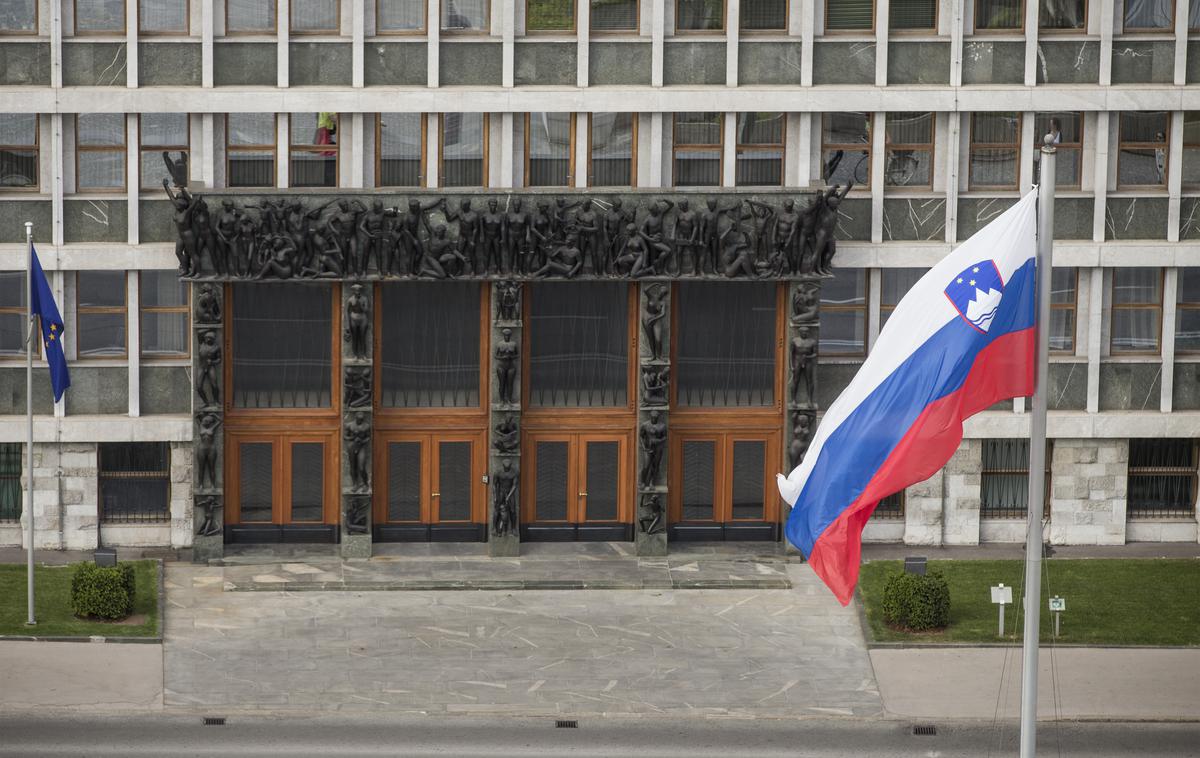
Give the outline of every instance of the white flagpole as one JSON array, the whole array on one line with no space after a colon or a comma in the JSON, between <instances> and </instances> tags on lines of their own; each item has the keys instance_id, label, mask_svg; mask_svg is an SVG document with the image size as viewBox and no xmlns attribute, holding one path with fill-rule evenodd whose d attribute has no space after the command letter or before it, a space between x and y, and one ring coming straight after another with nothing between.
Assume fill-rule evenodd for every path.
<instances>
[{"instance_id":1,"label":"white flagpole","mask_svg":"<svg viewBox=\"0 0 1200 758\"><path fill-rule=\"evenodd\" d=\"M1032 399L1028 475L1028 503L1024 602L1023 667L1021 711L1020 758L1033 758L1036 754L1036 734L1040 613L1040 591L1042 560L1042 518L1044 510L1047 407L1048 346L1052 273L1053 222L1056 174L1056 150L1053 143L1053 136L1048 134L1041 149L1038 208L1037 259L1037 306L1035 385Z\"/></svg>"},{"instance_id":2,"label":"white flagpole","mask_svg":"<svg viewBox=\"0 0 1200 758\"><path fill-rule=\"evenodd\" d=\"M34 334L34 327L32 309L32 279L33 271L32 222L25 222L27 241L27 275L26 279L27 325L26 356L27 442L26 448L27 462L25 513L28 526L27 561L27 594L28 612L27 625L36 625L35 609L34 556L34 539L35 529L33 483L34 476L32 391L33 387L32 377Z\"/></svg>"}]
</instances>

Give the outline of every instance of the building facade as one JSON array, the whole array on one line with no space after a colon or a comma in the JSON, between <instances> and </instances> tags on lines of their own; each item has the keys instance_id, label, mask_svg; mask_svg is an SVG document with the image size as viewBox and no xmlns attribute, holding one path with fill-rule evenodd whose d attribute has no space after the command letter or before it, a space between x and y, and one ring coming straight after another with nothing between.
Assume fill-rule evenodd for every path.
<instances>
[{"instance_id":1,"label":"building facade","mask_svg":"<svg viewBox=\"0 0 1200 758\"><path fill-rule=\"evenodd\" d=\"M910 284L951 249L1031 189L1040 134L1054 133L1058 150L1046 534L1059 545L1195 540L1200 417L1200 7L1170 0L1020 3L1010 0L220 0L8 0L0 12L0 544L20 545L24 391L24 221L34 222L34 238L65 318L73 388L55 405L42 369L35 381L35 513L39 546L165 545L216 555L226 542L337 540L349 556L391 540L486 540L499 555L535 539L626 539L653 553L683 539L778 539L783 510L771 477L804 451L796 440L848 382ZM606 219L620 198L640 228L659 198L676 266L644 276L600 276L578 237L581 277L542 266L575 258L518 247L490 273L414 274L402 231L361 281L342 269L281 276L262 243L289 236L288 204L302 202L305 235L343 217L355 227L377 200L385 210L423 204L415 245L431 249L440 224L458 241L466 213L511 213L518 198L533 215L542 203L577 227L585 199ZM931 545L1022 540L1028 416L1020 398L973 417L958 452L939 474L885 501L866 529L866 539ZM851 188L837 207L835 275L829 279L772 270L771 245L758 246L752 199L779 219L788 198L806 209L828 184ZM181 278L179 248L182 185L235 241L243 219L256 249ZM708 265L680 238L681 201L702 215L709 198L748 231L751 273ZM795 361L795 340L818 342L815 372ZM648 482L646 427L664 442ZM620 229L604 243L613 257L623 249ZM351 321L366 312L370 328L351 336ZM803 291L820 301L806 322ZM498 503L513 509L498 531Z\"/></svg>"}]
</instances>

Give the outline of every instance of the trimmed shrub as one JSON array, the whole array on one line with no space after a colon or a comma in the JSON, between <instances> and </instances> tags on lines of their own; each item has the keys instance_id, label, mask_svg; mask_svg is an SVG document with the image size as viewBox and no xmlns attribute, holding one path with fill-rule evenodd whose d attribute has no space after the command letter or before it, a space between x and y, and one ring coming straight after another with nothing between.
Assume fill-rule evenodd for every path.
<instances>
[{"instance_id":1,"label":"trimmed shrub","mask_svg":"<svg viewBox=\"0 0 1200 758\"><path fill-rule=\"evenodd\" d=\"M72 578L71 593L71 607L74 614L81 618L121 619L129 615L133 607L135 578L132 564L122 564L115 567L100 567L90 562L83 562L78 565Z\"/></svg>"},{"instance_id":2,"label":"trimmed shrub","mask_svg":"<svg viewBox=\"0 0 1200 758\"><path fill-rule=\"evenodd\" d=\"M945 628L949 623L950 596L948 584L942 574L935 569L931 569L924 575L898 573L889 577L884 588L881 607L885 621L895 626L916 631L924 631Z\"/></svg>"}]
</instances>

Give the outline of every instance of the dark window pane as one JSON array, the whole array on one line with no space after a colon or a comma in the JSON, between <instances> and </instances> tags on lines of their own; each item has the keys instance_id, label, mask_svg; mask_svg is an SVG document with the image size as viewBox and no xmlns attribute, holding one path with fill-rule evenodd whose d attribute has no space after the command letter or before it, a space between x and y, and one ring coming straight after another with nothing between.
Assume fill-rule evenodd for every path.
<instances>
[{"instance_id":1,"label":"dark window pane","mask_svg":"<svg viewBox=\"0 0 1200 758\"><path fill-rule=\"evenodd\" d=\"M276 29L275 12L275 0L226 0L226 25L227 31L236 32L248 32L275 33Z\"/></svg>"},{"instance_id":2,"label":"dark window pane","mask_svg":"<svg viewBox=\"0 0 1200 758\"><path fill-rule=\"evenodd\" d=\"M530 113L528 118L529 174L526 178L526 185L531 186L570 186L570 165L573 142L571 113L540 113Z\"/></svg>"},{"instance_id":3,"label":"dark window pane","mask_svg":"<svg viewBox=\"0 0 1200 758\"><path fill-rule=\"evenodd\" d=\"M618 516L619 458L619 443L615 441L588 441L586 445L586 521L615 521Z\"/></svg>"},{"instance_id":4,"label":"dark window pane","mask_svg":"<svg viewBox=\"0 0 1200 758\"><path fill-rule=\"evenodd\" d=\"M424 0L378 0L377 6L376 27L377 32L413 31L423 29L426 4Z\"/></svg>"},{"instance_id":5,"label":"dark window pane","mask_svg":"<svg viewBox=\"0 0 1200 758\"><path fill-rule=\"evenodd\" d=\"M1162 278L1160 269L1148 267L1121 267L1113 269L1113 283L1112 300L1113 304L1141 304L1158 305L1161 301L1161 290Z\"/></svg>"},{"instance_id":6,"label":"dark window pane","mask_svg":"<svg viewBox=\"0 0 1200 758\"><path fill-rule=\"evenodd\" d=\"M1196 493L1196 474L1195 441L1188 439L1131 439L1129 443L1129 464L1127 496L1129 518L1193 518L1195 513Z\"/></svg>"},{"instance_id":7,"label":"dark window pane","mask_svg":"<svg viewBox=\"0 0 1200 758\"><path fill-rule=\"evenodd\" d=\"M568 472L567 462L568 452L568 443L560 441L537 441L536 446L535 511L535 521L565 521L567 517L567 499L569 495L567 490Z\"/></svg>"},{"instance_id":8,"label":"dark window pane","mask_svg":"<svg viewBox=\"0 0 1200 758\"><path fill-rule=\"evenodd\" d=\"M271 283L250 285L234 284L233 291L233 395L235 406L241 408L303 408L330 407L331 393L332 297L328 286L314 284Z\"/></svg>"},{"instance_id":9,"label":"dark window pane","mask_svg":"<svg viewBox=\"0 0 1200 758\"><path fill-rule=\"evenodd\" d=\"M9 32L36 32L37 13L36 8L37 0L6 0L0 7L0 31Z\"/></svg>"},{"instance_id":10,"label":"dark window pane","mask_svg":"<svg viewBox=\"0 0 1200 758\"><path fill-rule=\"evenodd\" d=\"M741 30L787 30L787 0L743 0L739 10L740 26Z\"/></svg>"},{"instance_id":11,"label":"dark window pane","mask_svg":"<svg viewBox=\"0 0 1200 758\"><path fill-rule=\"evenodd\" d=\"M188 28L188 0L139 0L138 9L138 20L140 32L174 32L187 34Z\"/></svg>"},{"instance_id":12,"label":"dark window pane","mask_svg":"<svg viewBox=\"0 0 1200 758\"><path fill-rule=\"evenodd\" d=\"M227 118L227 144L232 145L274 145L276 140L276 123L274 114L268 113L230 113Z\"/></svg>"},{"instance_id":13,"label":"dark window pane","mask_svg":"<svg viewBox=\"0 0 1200 758\"><path fill-rule=\"evenodd\" d=\"M1174 0L1126 0L1124 7L1124 29L1168 29L1174 26Z\"/></svg>"},{"instance_id":14,"label":"dark window pane","mask_svg":"<svg viewBox=\"0 0 1200 758\"><path fill-rule=\"evenodd\" d=\"M377 179L378 186L421 186L421 154L423 146L422 141L421 114L413 113L380 113L379 118L379 169L380 175Z\"/></svg>"},{"instance_id":15,"label":"dark window pane","mask_svg":"<svg viewBox=\"0 0 1200 758\"><path fill-rule=\"evenodd\" d=\"M714 497L715 443L710 440L687 440L682 443L682 493L681 497L683 521L714 521Z\"/></svg>"},{"instance_id":16,"label":"dark window pane","mask_svg":"<svg viewBox=\"0 0 1200 758\"><path fill-rule=\"evenodd\" d=\"M170 453L168 443L101 443L98 447L98 469L100 512L101 520L110 522L169 521Z\"/></svg>"},{"instance_id":17,"label":"dark window pane","mask_svg":"<svg viewBox=\"0 0 1200 758\"><path fill-rule=\"evenodd\" d=\"M722 136L723 114L719 112L697 112L695 113L675 114L674 131L675 146L696 145L718 145L722 143Z\"/></svg>"},{"instance_id":18,"label":"dark window pane","mask_svg":"<svg viewBox=\"0 0 1200 758\"><path fill-rule=\"evenodd\" d=\"M75 32L102 32L125 33L125 0L75 0Z\"/></svg>"},{"instance_id":19,"label":"dark window pane","mask_svg":"<svg viewBox=\"0 0 1200 758\"><path fill-rule=\"evenodd\" d=\"M983 30L1003 30L1007 29L1018 30L1023 28L1023 0L976 0L975 7L975 28Z\"/></svg>"},{"instance_id":20,"label":"dark window pane","mask_svg":"<svg viewBox=\"0 0 1200 758\"><path fill-rule=\"evenodd\" d=\"M604 407L623 406L627 404L629 347L628 322L628 285L617 282L595 282L591 283L540 283L530 285L530 401L532 405L544 407Z\"/></svg>"},{"instance_id":21,"label":"dark window pane","mask_svg":"<svg viewBox=\"0 0 1200 758\"><path fill-rule=\"evenodd\" d=\"M1044 29L1083 29L1086 21L1086 0L1042 0L1040 5L1039 26ZM1138 0L1129 0L1134 3Z\"/></svg>"},{"instance_id":22,"label":"dark window pane","mask_svg":"<svg viewBox=\"0 0 1200 758\"><path fill-rule=\"evenodd\" d=\"M421 521L421 444L417 442L388 442L387 473L388 478L387 491L387 509L389 522L406 522Z\"/></svg>"},{"instance_id":23,"label":"dark window pane","mask_svg":"<svg viewBox=\"0 0 1200 758\"><path fill-rule=\"evenodd\" d=\"M1025 439L992 439L983 441L981 485L981 516L993 518L1020 518L1026 515L1028 506L1029 466L1029 442Z\"/></svg>"},{"instance_id":24,"label":"dark window pane","mask_svg":"<svg viewBox=\"0 0 1200 758\"><path fill-rule=\"evenodd\" d=\"M295 522L319 522L323 520L324 493L324 444L317 442L291 443L291 520Z\"/></svg>"},{"instance_id":25,"label":"dark window pane","mask_svg":"<svg viewBox=\"0 0 1200 758\"><path fill-rule=\"evenodd\" d=\"M480 288L475 282L423 283L417 286L395 282L383 284L381 294L381 341L382 383L381 404L386 407L478 407L480 378L479 358L480 322Z\"/></svg>"},{"instance_id":26,"label":"dark window pane","mask_svg":"<svg viewBox=\"0 0 1200 758\"><path fill-rule=\"evenodd\" d=\"M189 351L187 314L180 312L142 312L140 323L141 349L144 356L180 356L187 355Z\"/></svg>"},{"instance_id":27,"label":"dark window pane","mask_svg":"<svg viewBox=\"0 0 1200 758\"><path fill-rule=\"evenodd\" d=\"M632 182L632 161L634 142L633 113L597 113L591 115L591 186L630 186Z\"/></svg>"},{"instance_id":28,"label":"dark window pane","mask_svg":"<svg viewBox=\"0 0 1200 758\"><path fill-rule=\"evenodd\" d=\"M239 446L239 483L240 519L242 523L263 522L270 522L272 518L273 488L273 444L264 442L241 442Z\"/></svg>"},{"instance_id":29,"label":"dark window pane","mask_svg":"<svg viewBox=\"0 0 1200 758\"><path fill-rule=\"evenodd\" d=\"M763 518L764 500L765 443L760 440L734 440L733 445L732 486L732 518L736 520L759 520Z\"/></svg>"},{"instance_id":30,"label":"dark window pane","mask_svg":"<svg viewBox=\"0 0 1200 758\"><path fill-rule=\"evenodd\" d=\"M441 17L442 31L487 31L490 27L489 11L490 7L489 0L445 0L441 5Z\"/></svg>"},{"instance_id":31,"label":"dark window pane","mask_svg":"<svg viewBox=\"0 0 1200 758\"><path fill-rule=\"evenodd\" d=\"M275 166L273 153L254 151L231 151L229 153L229 175L227 179L230 187L269 187L274 186L276 178Z\"/></svg>"},{"instance_id":32,"label":"dark window pane","mask_svg":"<svg viewBox=\"0 0 1200 758\"><path fill-rule=\"evenodd\" d=\"M484 153L486 120L481 113L444 113L441 120L442 136L441 160L442 164L442 185L446 187L478 187L484 184Z\"/></svg>"},{"instance_id":33,"label":"dark window pane","mask_svg":"<svg viewBox=\"0 0 1200 758\"><path fill-rule=\"evenodd\" d=\"M937 0L892 0L889 5L889 30L920 30L936 28L937 14Z\"/></svg>"},{"instance_id":34,"label":"dark window pane","mask_svg":"<svg viewBox=\"0 0 1200 758\"><path fill-rule=\"evenodd\" d=\"M590 28L594 31L636 31L638 27L638 13L639 5L638 0L591 0L591 13Z\"/></svg>"},{"instance_id":35,"label":"dark window pane","mask_svg":"<svg viewBox=\"0 0 1200 758\"><path fill-rule=\"evenodd\" d=\"M438 483L440 495L438 499L438 518L440 522L453 521L471 521L471 498L473 481L471 463L472 443L464 441L440 441L439 446L439 460Z\"/></svg>"},{"instance_id":36,"label":"dark window pane","mask_svg":"<svg viewBox=\"0 0 1200 758\"><path fill-rule=\"evenodd\" d=\"M569 31L574 29L574 16L575 0L526 0L526 31Z\"/></svg>"},{"instance_id":37,"label":"dark window pane","mask_svg":"<svg viewBox=\"0 0 1200 758\"><path fill-rule=\"evenodd\" d=\"M760 282L731 285L724 283L680 282L679 287L677 354L678 363L677 402L679 406L706 407L765 406L774 403L776 297L774 284Z\"/></svg>"},{"instance_id":38,"label":"dark window pane","mask_svg":"<svg viewBox=\"0 0 1200 758\"><path fill-rule=\"evenodd\" d=\"M721 177L721 152L715 149L710 151L679 151L675 153L674 168L674 186L680 187L695 186L719 186Z\"/></svg>"},{"instance_id":39,"label":"dark window pane","mask_svg":"<svg viewBox=\"0 0 1200 758\"><path fill-rule=\"evenodd\" d=\"M873 28L873 22L874 0L827 0L825 27L827 31L860 30L869 30Z\"/></svg>"},{"instance_id":40,"label":"dark window pane","mask_svg":"<svg viewBox=\"0 0 1200 758\"><path fill-rule=\"evenodd\" d=\"M23 446L19 443L0 443L0 521L14 521L20 518L23 506L23 495L21 479L23 468L23 462L22 458Z\"/></svg>"},{"instance_id":41,"label":"dark window pane","mask_svg":"<svg viewBox=\"0 0 1200 758\"><path fill-rule=\"evenodd\" d=\"M339 0L291 0L291 30L297 32L316 32L320 31L337 32L339 25L338 11L339 7Z\"/></svg>"},{"instance_id":42,"label":"dark window pane","mask_svg":"<svg viewBox=\"0 0 1200 758\"><path fill-rule=\"evenodd\" d=\"M724 20L725 10L723 0L676 0L676 29L680 31L715 30L720 30L724 28Z\"/></svg>"}]
</instances>

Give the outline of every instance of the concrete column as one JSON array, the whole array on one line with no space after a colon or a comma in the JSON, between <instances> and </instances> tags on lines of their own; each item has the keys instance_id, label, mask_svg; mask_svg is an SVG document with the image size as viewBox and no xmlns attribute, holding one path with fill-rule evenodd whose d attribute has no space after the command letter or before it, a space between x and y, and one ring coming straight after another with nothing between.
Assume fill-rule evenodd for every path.
<instances>
[{"instance_id":1,"label":"concrete column","mask_svg":"<svg viewBox=\"0 0 1200 758\"><path fill-rule=\"evenodd\" d=\"M201 126L203 149L201 157L201 179L205 187L211 188L215 181L215 157L217 152L215 143L214 114L210 113L201 114Z\"/></svg>"},{"instance_id":2,"label":"concrete column","mask_svg":"<svg viewBox=\"0 0 1200 758\"><path fill-rule=\"evenodd\" d=\"M50 273L51 278L50 282L56 302L63 304L64 308L62 314L68 326L74 326L74 304L66 301L66 272L58 270ZM66 340L66 357L68 361L74 360L77 356L74 345L74 333L69 329ZM64 394L61 400L54 403L54 418L64 418L66 414L66 395ZM61 223L57 227L57 232L60 236L56 244L61 246ZM70 316L66 311L71 311Z\"/></svg>"},{"instance_id":3,"label":"concrete column","mask_svg":"<svg viewBox=\"0 0 1200 758\"><path fill-rule=\"evenodd\" d=\"M1177 86L1182 86L1186 84L1187 46L1190 20L1189 16L1190 2L1175 2L1175 39L1174 60L1173 83Z\"/></svg>"},{"instance_id":4,"label":"concrete column","mask_svg":"<svg viewBox=\"0 0 1200 758\"><path fill-rule=\"evenodd\" d=\"M737 87L738 83L740 14L740 2L726 2L726 42L727 46L726 55L726 87ZM885 2L888 0L877 0L877 2Z\"/></svg>"},{"instance_id":5,"label":"concrete column","mask_svg":"<svg viewBox=\"0 0 1200 758\"><path fill-rule=\"evenodd\" d=\"M502 67L502 87L510 88L514 86L515 25L515 0L499 0L501 9Z\"/></svg>"},{"instance_id":6,"label":"concrete column","mask_svg":"<svg viewBox=\"0 0 1200 758\"><path fill-rule=\"evenodd\" d=\"M139 241L139 205L140 183L140 151L138 121L138 114L126 114L126 186L127 208L127 240L130 245L137 245Z\"/></svg>"},{"instance_id":7,"label":"concrete column","mask_svg":"<svg viewBox=\"0 0 1200 758\"><path fill-rule=\"evenodd\" d=\"M960 164L961 126L963 115L956 111L948 113L947 120L947 135L945 143L946 206L945 241L952 244L956 241L957 233L957 204L960 182L959 178Z\"/></svg>"},{"instance_id":8,"label":"concrete column","mask_svg":"<svg viewBox=\"0 0 1200 758\"><path fill-rule=\"evenodd\" d=\"M1167 170L1168 190L1168 207L1167 240L1174 242L1179 241L1182 181L1183 149L1184 111L1173 111L1170 116L1169 138Z\"/></svg>"},{"instance_id":9,"label":"concrete column","mask_svg":"<svg viewBox=\"0 0 1200 758\"><path fill-rule=\"evenodd\" d=\"M432 87L438 87L440 83L440 0L427 0L427 86Z\"/></svg>"},{"instance_id":10,"label":"concrete column","mask_svg":"<svg viewBox=\"0 0 1200 758\"><path fill-rule=\"evenodd\" d=\"M511 188L513 184L514 142L514 114L510 112L501 113L501 132L499 149L500 153L500 176L490 183L493 187Z\"/></svg>"},{"instance_id":11,"label":"concrete column","mask_svg":"<svg viewBox=\"0 0 1200 758\"><path fill-rule=\"evenodd\" d=\"M276 0L277 6L277 86L283 88L289 87L290 65L289 37L290 33L290 0ZM286 186L284 183L279 186Z\"/></svg>"},{"instance_id":12,"label":"concrete column","mask_svg":"<svg viewBox=\"0 0 1200 758\"><path fill-rule=\"evenodd\" d=\"M1173 380L1174 376L1178 278L1179 268L1171 267L1165 270L1163 293L1163 304L1161 338L1162 347L1161 354L1162 362L1160 387L1161 391L1160 402L1160 410L1164 413L1171 413L1173 406Z\"/></svg>"},{"instance_id":13,"label":"concrete column","mask_svg":"<svg viewBox=\"0 0 1200 758\"><path fill-rule=\"evenodd\" d=\"M812 182L812 173L813 143L812 134L814 114L806 112L795 114L795 119L797 123L797 149L794 154L797 164L796 168L798 177L796 185L803 188L808 188Z\"/></svg>"},{"instance_id":14,"label":"concrete column","mask_svg":"<svg viewBox=\"0 0 1200 758\"><path fill-rule=\"evenodd\" d=\"M1111 83L1112 55L1114 28L1115 0L1100 0L1100 36L1099 59L1099 85L1108 87Z\"/></svg>"},{"instance_id":15,"label":"concrete column","mask_svg":"<svg viewBox=\"0 0 1200 758\"><path fill-rule=\"evenodd\" d=\"M813 70L815 27L815 0L801 0L800 28L801 44L801 87L811 87L813 83Z\"/></svg>"},{"instance_id":16,"label":"concrete column","mask_svg":"<svg viewBox=\"0 0 1200 758\"><path fill-rule=\"evenodd\" d=\"M63 134L63 114L53 112L50 116L51 122L51 164L50 187L52 207L52 242L56 247L64 245L64 157Z\"/></svg>"},{"instance_id":17,"label":"concrete column","mask_svg":"<svg viewBox=\"0 0 1200 758\"><path fill-rule=\"evenodd\" d=\"M872 350L877 342L881 326L881 313L880 309L882 285L882 275L880 269L867 269L867 303L868 307L867 314L867 349L868 353Z\"/></svg>"},{"instance_id":18,"label":"concrete column","mask_svg":"<svg viewBox=\"0 0 1200 758\"><path fill-rule=\"evenodd\" d=\"M1087 382L1087 394L1086 409L1089 414L1098 413L1100 372L1100 366L1102 351L1104 276L1104 269L1100 267L1090 269L1088 313Z\"/></svg>"},{"instance_id":19,"label":"concrete column","mask_svg":"<svg viewBox=\"0 0 1200 758\"><path fill-rule=\"evenodd\" d=\"M1095 134L1095 159L1093 163L1094 205L1093 228L1093 240L1102 243L1105 239L1105 225L1108 184L1110 114L1106 112L1100 112L1097 116Z\"/></svg>"},{"instance_id":20,"label":"concrete column","mask_svg":"<svg viewBox=\"0 0 1200 758\"><path fill-rule=\"evenodd\" d=\"M574 165L573 186L577 188L586 188L589 183L589 130L590 122L589 113L578 113L575 118L574 131L574 152L575 158Z\"/></svg>"},{"instance_id":21,"label":"concrete column","mask_svg":"<svg viewBox=\"0 0 1200 758\"><path fill-rule=\"evenodd\" d=\"M590 0L574 0L576 4L577 68L576 86L582 88L589 86L590 49L589 45L590 33Z\"/></svg>"},{"instance_id":22,"label":"concrete column","mask_svg":"<svg viewBox=\"0 0 1200 758\"><path fill-rule=\"evenodd\" d=\"M724 116L723 131L722 176L721 187L736 187L736 132L737 112L725 112Z\"/></svg>"},{"instance_id":23,"label":"concrete column","mask_svg":"<svg viewBox=\"0 0 1200 758\"><path fill-rule=\"evenodd\" d=\"M489 429L493 429L504 420L511 418L519 427L521 415L520 399L523 380L519 351L514 362L516 373L513 383L513 397L502 398L498 373L499 363L496 356L503 343L514 343L518 352L522 343L522 302L524 285L514 282L495 281L491 285L492 352L489 357L488 376L490 419ZM511 452L499 452L489 445L488 516L488 551L492 557L513 557L520 555L520 447Z\"/></svg>"},{"instance_id":24,"label":"concrete column","mask_svg":"<svg viewBox=\"0 0 1200 758\"><path fill-rule=\"evenodd\" d=\"M950 27L951 46L950 51L950 87L962 87L962 61L964 41L964 2L957 1L950 3L951 10ZM948 224L947 231L951 229Z\"/></svg>"},{"instance_id":25,"label":"concrete column","mask_svg":"<svg viewBox=\"0 0 1200 758\"><path fill-rule=\"evenodd\" d=\"M127 346L128 364L127 368L128 386L128 414L131 418L140 416L140 287L139 272L135 270L127 271Z\"/></svg>"},{"instance_id":26,"label":"concrete column","mask_svg":"<svg viewBox=\"0 0 1200 758\"><path fill-rule=\"evenodd\" d=\"M223 383L224 372L217 368L216 377L220 402L207 405L193 388L192 482L193 504L193 561L199 564L222 557L224 552L224 465L225 461L223 411L226 388ZM194 349L192 353L192 375L197 378L202 375L204 366L200 356L201 346L210 338L224 350L224 287L211 283L192 283ZM231 356L225 353L224 360L232 360Z\"/></svg>"},{"instance_id":27,"label":"concrete column","mask_svg":"<svg viewBox=\"0 0 1200 758\"><path fill-rule=\"evenodd\" d=\"M657 477L650 478L645 475L649 461L648 452L641 442L641 432L655 433L658 424L667 425L669 416L667 404L655 398L648 398L638 391L638 431L637 456L638 496L634 528L636 554L643 556L662 556L668 553L668 536L666 524L666 511L668 500L668 452L665 441ZM664 374L669 385L671 344L670 325L670 285L662 282L650 283L639 283L639 316L642 335L657 333L662 335L656 352L649 338L638 339L639 387L643 376Z\"/></svg>"},{"instance_id":28,"label":"concrete column","mask_svg":"<svg viewBox=\"0 0 1200 758\"><path fill-rule=\"evenodd\" d=\"M138 88L138 0L125 0L126 42L126 76L128 88Z\"/></svg>"},{"instance_id":29,"label":"concrete column","mask_svg":"<svg viewBox=\"0 0 1200 758\"><path fill-rule=\"evenodd\" d=\"M663 74L664 66L665 6L665 0L650 0L652 58L651 63L651 85L655 87L662 87L664 80Z\"/></svg>"},{"instance_id":30,"label":"concrete column","mask_svg":"<svg viewBox=\"0 0 1200 758\"><path fill-rule=\"evenodd\" d=\"M286 189L289 185L289 176L290 114L277 114L277 157L276 161L277 179L277 186Z\"/></svg>"},{"instance_id":31,"label":"concrete column","mask_svg":"<svg viewBox=\"0 0 1200 758\"><path fill-rule=\"evenodd\" d=\"M886 113L879 112L874 114L874 125L871 131L872 147L870 171L871 215L871 240L876 243L882 242L883 203L884 197L884 179L886 152L885 133L886 125L885 121Z\"/></svg>"},{"instance_id":32,"label":"concrete column","mask_svg":"<svg viewBox=\"0 0 1200 758\"><path fill-rule=\"evenodd\" d=\"M1018 159L1019 192L1023 196L1031 191L1034 183L1040 181L1040 177L1034 175L1033 162L1034 151L1041 148L1042 142L1041 136L1035 134L1035 114L1031 112L1023 112Z\"/></svg>"},{"instance_id":33,"label":"concrete column","mask_svg":"<svg viewBox=\"0 0 1200 758\"><path fill-rule=\"evenodd\" d=\"M364 125L364 114L360 112L351 113L350 126L350 145L349 158L351 162L350 171L350 188L364 188L365 174L365 162L368 158L365 154Z\"/></svg>"},{"instance_id":34,"label":"concrete column","mask_svg":"<svg viewBox=\"0 0 1200 758\"><path fill-rule=\"evenodd\" d=\"M201 87L206 88L214 88L214 0L201 0L201 27L200 31L201 39Z\"/></svg>"},{"instance_id":35,"label":"concrete column","mask_svg":"<svg viewBox=\"0 0 1200 758\"><path fill-rule=\"evenodd\" d=\"M1038 57L1039 12L1041 3L1037 2L1026 2L1025 7L1025 16L1024 20L1025 36L1024 81L1025 86L1031 87L1036 85L1036 76Z\"/></svg>"},{"instance_id":36,"label":"concrete column","mask_svg":"<svg viewBox=\"0 0 1200 758\"><path fill-rule=\"evenodd\" d=\"M354 455L359 451L353 439L359 435L362 423L367 424L366 461L372 460L370 447L373 443L373 409L369 400L363 404L343 407L341 446L341 534L340 551L342 558L370 558L372 550L371 507L373 487L373 467L368 464L365 486L356 487L352 472L355 466ZM371 388L373 372L373 316L376 305L374 298L374 287L357 283L345 283L341 289L341 307L348 330L350 314L365 308L366 324L365 352L356 354L352 340L342 340L342 388L363 382Z\"/></svg>"},{"instance_id":37,"label":"concrete column","mask_svg":"<svg viewBox=\"0 0 1200 758\"><path fill-rule=\"evenodd\" d=\"M786 121L784 134L785 148L785 160L783 182L785 187L799 187L807 186L806 176L799 172L799 155L805 151L805 144L800 139L800 122L806 114L791 112L785 114Z\"/></svg>"},{"instance_id":38,"label":"concrete column","mask_svg":"<svg viewBox=\"0 0 1200 758\"><path fill-rule=\"evenodd\" d=\"M879 87L887 86L890 17L890 0L875 0L875 36L876 40L875 65L875 84Z\"/></svg>"},{"instance_id":39,"label":"concrete column","mask_svg":"<svg viewBox=\"0 0 1200 758\"><path fill-rule=\"evenodd\" d=\"M425 134L426 143L424 148L426 157L423 175L423 185L427 188L438 188L440 180L438 168L440 163L439 114L431 113L424 115L426 125Z\"/></svg>"},{"instance_id":40,"label":"concrete column","mask_svg":"<svg viewBox=\"0 0 1200 758\"><path fill-rule=\"evenodd\" d=\"M351 38L352 60L352 88L364 88L365 16L364 0L352 0L352 17Z\"/></svg>"},{"instance_id":41,"label":"concrete column","mask_svg":"<svg viewBox=\"0 0 1200 758\"><path fill-rule=\"evenodd\" d=\"M664 161L670 158L664 154L664 122L667 116L659 111L648 114L640 114L639 118L649 117L649 145L650 149L648 154L649 166L649 186L657 188L663 186L663 173Z\"/></svg>"},{"instance_id":42,"label":"concrete column","mask_svg":"<svg viewBox=\"0 0 1200 758\"><path fill-rule=\"evenodd\" d=\"M57 89L62 87L62 13L61 0L51 0L50 5L50 43L51 75L50 86Z\"/></svg>"}]
</instances>

